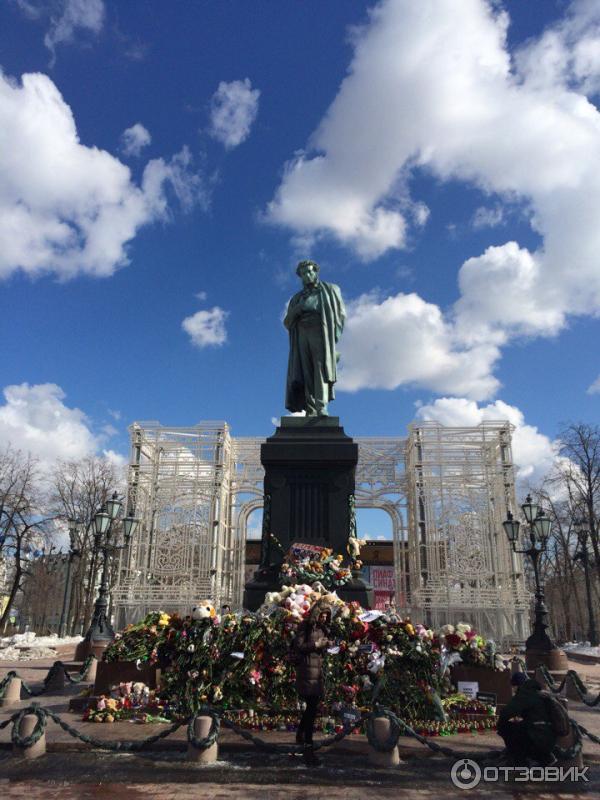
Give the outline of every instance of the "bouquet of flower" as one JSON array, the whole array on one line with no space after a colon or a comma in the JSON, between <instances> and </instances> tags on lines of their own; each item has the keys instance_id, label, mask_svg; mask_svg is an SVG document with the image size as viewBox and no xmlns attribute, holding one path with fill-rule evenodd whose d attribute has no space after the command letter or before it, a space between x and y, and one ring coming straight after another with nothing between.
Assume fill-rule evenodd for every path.
<instances>
[{"instance_id":1,"label":"bouquet of flower","mask_svg":"<svg viewBox=\"0 0 600 800\"><path fill-rule=\"evenodd\" d=\"M341 588L349 581L352 576L351 569L343 566L343 556L338 554L334 555L330 548L300 544L295 544L290 547L281 567L281 578L284 583L296 583L311 584L318 581L324 589Z\"/></svg>"},{"instance_id":2,"label":"bouquet of flower","mask_svg":"<svg viewBox=\"0 0 600 800\"><path fill-rule=\"evenodd\" d=\"M439 639L446 652L459 654L461 661L474 666L486 666L499 671L505 670L506 666L500 655L496 653L495 645L491 640L487 641L472 628L469 624L460 622L455 626L448 624L443 626L438 633Z\"/></svg>"}]
</instances>

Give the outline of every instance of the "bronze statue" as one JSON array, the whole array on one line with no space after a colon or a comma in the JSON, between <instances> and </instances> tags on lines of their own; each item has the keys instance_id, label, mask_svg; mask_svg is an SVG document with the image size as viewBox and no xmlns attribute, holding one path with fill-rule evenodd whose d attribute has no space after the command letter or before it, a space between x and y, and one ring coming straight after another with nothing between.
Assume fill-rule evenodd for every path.
<instances>
[{"instance_id":1,"label":"bronze statue","mask_svg":"<svg viewBox=\"0 0 600 800\"><path fill-rule=\"evenodd\" d=\"M334 385L337 379L337 362L340 356L336 351L336 345L343 330L346 313L340 290L337 285L319 280L319 266L314 261L304 260L298 264L296 271L303 283L303 289L292 297L289 303L284 323L289 332L290 348L287 378L285 407L291 412L306 411L306 416L328 416L328 403L335 398Z\"/></svg>"}]
</instances>

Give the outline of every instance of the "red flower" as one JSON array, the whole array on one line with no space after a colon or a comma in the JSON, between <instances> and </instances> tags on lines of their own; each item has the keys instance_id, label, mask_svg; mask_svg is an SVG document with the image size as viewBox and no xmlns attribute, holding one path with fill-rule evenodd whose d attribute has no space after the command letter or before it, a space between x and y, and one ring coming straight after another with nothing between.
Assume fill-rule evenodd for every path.
<instances>
[{"instance_id":1,"label":"red flower","mask_svg":"<svg viewBox=\"0 0 600 800\"><path fill-rule=\"evenodd\" d=\"M459 635L454 633L452 634L447 634L445 637L446 644L451 648L456 649L462 644L462 640Z\"/></svg>"}]
</instances>

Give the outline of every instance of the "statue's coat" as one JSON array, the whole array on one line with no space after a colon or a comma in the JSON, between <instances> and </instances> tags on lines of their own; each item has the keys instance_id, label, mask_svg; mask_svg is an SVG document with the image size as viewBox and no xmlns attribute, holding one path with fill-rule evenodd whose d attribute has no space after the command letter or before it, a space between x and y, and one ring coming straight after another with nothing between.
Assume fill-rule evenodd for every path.
<instances>
[{"instance_id":1,"label":"statue's coat","mask_svg":"<svg viewBox=\"0 0 600 800\"><path fill-rule=\"evenodd\" d=\"M340 290L337 285L319 281L317 288L320 298L321 318L324 347L324 357L323 374L329 386L329 401L335 398L334 385L337 379L337 361L339 356L335 348L343 329L346 316L345 309ZM291 325L290 309L301 300L304 291L300 291L291 298L284 323L289 332L290 347L286 388L286 399L285 406L291 413L305 410L306 406L305 402L304 379L299 354L298 338L299 334L297 324Z\"/></svg>"}]
</instances>

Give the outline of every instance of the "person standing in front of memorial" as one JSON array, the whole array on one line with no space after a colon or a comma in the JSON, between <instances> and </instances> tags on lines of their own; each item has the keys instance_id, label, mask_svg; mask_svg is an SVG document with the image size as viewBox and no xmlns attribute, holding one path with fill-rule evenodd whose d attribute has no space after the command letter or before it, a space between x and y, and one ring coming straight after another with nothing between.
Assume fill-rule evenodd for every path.
<instances>
[{"instance_id":1,"label":"person standing in front of memorial","mask_svg":"<svg viewBox=\"0 0 600 800\"><path fill-rule=\"evenodd\" d=\"M314 752L313 743L314 726L319 704L324 695L323 655L325 651L331 644L328 637L331 618L330 608L326 604L316 603L305 620L299 625L292 643L292 658L296 671L296 685L299 697L306 705L297 730L296 739L297 743L303 745L303 754L306 765L317 766L321 763Z\"/></svg>"}]
</instances>

